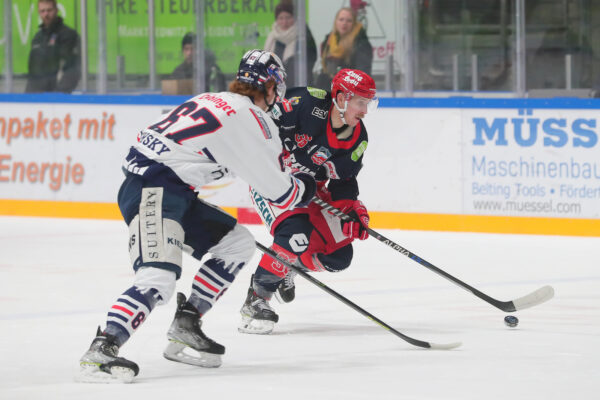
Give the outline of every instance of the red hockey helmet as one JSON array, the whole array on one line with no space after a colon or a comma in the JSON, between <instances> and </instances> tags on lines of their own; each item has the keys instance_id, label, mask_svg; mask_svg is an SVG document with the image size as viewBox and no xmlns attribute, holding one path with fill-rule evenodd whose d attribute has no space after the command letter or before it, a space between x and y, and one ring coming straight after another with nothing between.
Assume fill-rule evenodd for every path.
<instances>
[{"instance_id":1,"label":"red hockey helmet","mask_svg":"<svg viewBox=\"0 0 600 400\"><path fill-rule=\"evenodd\" d=\"M373 78L363 71L354 69L341 69L334 77L332 81L331 88L332 97L336 98L337 92L342 91L348 99L356 95L358 95L372 100L376 94L376 86Z\"/></svg>"},{"instance_id":2,"label":"red hockey helmet","mask_svg":"<svg viewBox=\"0 0 600 400\"><path fill-rule=\"evenodd\" d=\"M376 96L376 87L373 78L368 74L360 70L352 69L341 69L334 77L332 81L331 88L332 101L339 112L343 123L346 125L345 114L348 108L348 102L356 95L366 99L367 110L371 112L377 108L378 104L378 100ZM340 91L344 94L345 104L338 104L337 99L337 95Z\"/></svg>"}]
</instances>

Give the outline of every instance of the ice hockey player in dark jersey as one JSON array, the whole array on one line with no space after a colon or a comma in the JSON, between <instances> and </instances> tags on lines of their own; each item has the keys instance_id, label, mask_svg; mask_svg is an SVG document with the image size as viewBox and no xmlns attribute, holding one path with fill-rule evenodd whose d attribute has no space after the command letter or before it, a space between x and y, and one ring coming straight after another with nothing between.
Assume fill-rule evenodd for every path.
<instances>
[{"instance_id":1,"label":"ice hockey player in dark jersey","mask_svg":"<svg viewBox=\"0 0 600 400\"><path fill-rule=\"evenodd\" d=\"M300 171L313 175L317 183L317 196L354 217L357 222L342 223L339 219L313 203L305 207L282 211L269 202L256 187L250 191L255 208L274 237L272 248L280 255L293 262L299 258L302 265L310 271L340 272L350 265L353 255L352 240L357 239L366 240L369 216L365 206L358 198L359 192L357 176L362 167L363 154L368 144L367 132L361 119L370 111L377 107L375 83L369 75L359 70L341 69L332 80L331 93L319 89L303 87L290 89L287 93L287 98L270 112L280 129L280 136L286 152L284 162L291 171ZM295 297L294 274L283 265L267 255L263 255L252 278L245 302L241 309L242 319L239 332L265 334L271 332L279 318L269 303L274 293L283 302L291 302Z\"/></svg>"},{"instance_id":2,"label":"ice hockey player in dark jersey","mask_svg":"<svg viewBox=\"0 0 600 400\"><path fill-rule=\"evenodd\" d=\"M129 251L135 275L132 285L119 296L108 311L105 330L98 328L96 338L81 359L78 380L86 382L109 381L131 382L140 369L134 362L118 356L119 349L143 323L156 306L167 303L173 294L182 270L182 249L189 249L193 258L200 261L206 253L210 254L195 274L189 299L182 293L177 293L177 307L174 319L167 333L169 343L163 354L166 359L204 367L219 367L225 347L206 336L202 329L202 318L225 292L241 269L252 257L255 247L253 236L233 218L218 208L199 199L195 189L233 173L262 192L276 208L289 209L307 204L313 197L316 189L314 179L308 174L284 172L281 161L282 147L276 126L266 112L274 106L277 97L283 97L285 92L285 71L278 57L268 52L251 49L241 60L236 80L231 83L228 92L199 94L177 107L165 117L141 131L124 162L125 179L118 194L118 204L129 229Z\"/></svg>"}]
</instances>

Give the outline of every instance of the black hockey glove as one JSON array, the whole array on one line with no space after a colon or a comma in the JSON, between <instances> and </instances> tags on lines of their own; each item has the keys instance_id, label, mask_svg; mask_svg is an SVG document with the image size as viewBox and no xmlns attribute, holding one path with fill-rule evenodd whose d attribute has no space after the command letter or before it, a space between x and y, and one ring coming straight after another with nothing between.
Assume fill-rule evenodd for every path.
<instances>
[{"instance_id":1,"label":"black hockey glove","mask_svg":"<svg viewBox=\"0 0 600 400\"><path fill-rule=\"evenodd\" d=\"M291 174L297 179L304 183L304 192L302 195L301 202L296 205L296 207L304 207L308 205L311 201L315 195L317 186L314 178L312 175L302 172L296 172Z\"/></svg>"}]
</instances>

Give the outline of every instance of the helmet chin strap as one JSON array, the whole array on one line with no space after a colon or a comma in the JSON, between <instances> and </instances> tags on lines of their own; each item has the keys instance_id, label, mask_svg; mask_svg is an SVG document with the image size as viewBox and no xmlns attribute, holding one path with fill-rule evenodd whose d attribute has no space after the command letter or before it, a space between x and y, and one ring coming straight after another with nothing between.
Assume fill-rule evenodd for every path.
<instances>
[{"instance_id":1,"label":"helmet chin strap","mask_svg":"<svg viewBox=\"0 0 600 400\"><path fill-rule=\"evenodd\" d=\"M266 106L267 104L267 108L266 112L270 112L273 108L275 104L277 101L278 95L276 89L275 91L275 87L273 87L273 92L274 96L273 101L272 103L269 103L267 98L268 94L268 92L265 88L264 95L264 99Z\"/></svg>"},{"instance_id":2,"label":"helmet chin strap","mask_svg":"<svg viewBox=\"0 0 600 400\"><path fill-rule=\"evenodd\" d=\"M270 112L273 108L277 100L277 96L274 97L273 102L269 104L267 99L267 95L265 92L264 99L266 104L268 108L267 107L267 112Z\"/></svg>"},{"instance_id":3,"label":"helmet chin strap","mask_svg":"<svg viewBox=\"0 0 600 400\"><path fill-rule=\"evenodd\" d=\"M335 107L339 113L341 120L344 125L348 125L345 119L345 116L344 116L347 109L348 103L348 102L346 99L345 105L343 109L338 105L336 99L332 99L332 100Z\"/></svg>"}]
</instances>

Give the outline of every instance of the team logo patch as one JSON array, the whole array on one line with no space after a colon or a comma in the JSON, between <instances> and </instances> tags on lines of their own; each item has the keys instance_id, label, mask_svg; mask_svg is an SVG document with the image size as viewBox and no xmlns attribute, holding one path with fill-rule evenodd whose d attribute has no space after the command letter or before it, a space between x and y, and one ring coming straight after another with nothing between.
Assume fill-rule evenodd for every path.
<instances>
[{"instance_id":1,"label":"team logo patch","mask_svg":"<svg viewBox=\"0 0 600 400\"><path fill-rule=\"evenodd\" d=\"M326 119L327 117L328 111L326 110L321 109L317 107L314 107L311 113L312 115L317 117L321 119Z\"/></svg>"},{"instance_id":2,"label":"team logo patch","mask_svg":"<svg viewBox=\"0 0 600 400\"><path fill-rule=\"evenodd\" d=\"M351 155L351 159L356 162L362 155L366 149L368 144L368 142L366 141L362 141L358 146L352 153Z\"/></svg>"},{"instance_id":3,"label":"team logo patch","mask_svg":"<svg viewBox=\"0 0 600 400\"><path fill-rule=\"evenodd\" d=\"M237 78L243 82L247 83L251 83L253 82L253 78L251 77L249 72L245 72L244 74L239 76L239 77Z\"/></svg>"},{"instance_id":4,"label":"team logo patch","mask_svg":"<svg viewBox=\"0 0 600 400\"><path fill-rule=\"evenodd\" d=\"M351 84L356 87L363 79L363 77L356 73L352 71L347 71L346 76L342 79L346 82Z\"/></svg>"},{"instance_id":5,"label":"team logo patch","mask_svg":"<svg viewBox=\"0 0 600 400\"><path fill-rule=\"evenodd\" d=\"M281 101L285 112L290 112L293 110L293 106L299 104L300 100L301 97L296 96L288 99L284 99Z\"/></svg>"},{"instance_id":6,"label":"team logo patch","mask_svg":"<svg viewBox=\"0 0 600 400\"><path fill-rule=\"evenodd\" d=\"M325 163L331 156L331 154L328 149L322 146L311 156L311 159L315 165L321 165Z\"/></svg>"},{"instance_id":7,"label":"team logo patch","mask_svg":"<svg viewBox=\"0 0 600 400\"><path fill-rule=\"evenodd\" d=\"M292 110L292 105L288 99L283 99L282 102L283 108L285 112L291 112Z\"/></svg>"},{"instance_id":8,"label":"team logo patch","mask_svg":"<svg viewBox=\"0 0 600 400\"><path fill-rule=\"evenodd\" d=\"M307 89L311 96L315 97L316 98L323 99L326 97L327 93L325 90L311 87L308 87Z\"/></svg>"},{"instance_id":9,"label":"team logo patch","mask_svg":"<svg viewBox=\"0 0 600 400\"><path fill-rule=\"evenodd\" d=\"M297 233L293 235L292 236L289 241L290 246L294 252L299 253L305 251L308 247L309 243L308 239L304 233Z\"/></svg>"},{"instance_id":10,"label":"team logo patch","mask_svg":"<svg viewBox=\"0 0 600 400\"><path fill-rule=\"evenodd\" d=\"M302 148L306 146L312 139L312 137L305 134L301 134L297 133L295 135L295 140L298 146L298 147Z\"/></svg>"},{"instance_id":11,"label":"team logo patch","mask_svg":"<svg viewBox=\"0 0 600 400\"><path fill-rule=\"evenodd\" d=\"M339 179L335 166L332 162L326 162L324 165L325 169L326 167L328 177L332 179Z\"/></svg>"},{"instance_id":12,"label":"team logo patch","mask_svg":"<svg viewBox=\"0 0 600 400\"><path fill-rule=\"evenodd\" d=\"M270 111L269 114L272 119L277 120L282 116L282 114L281 110L277 104L276 103Z\"/></svg>"}]
</instances>

